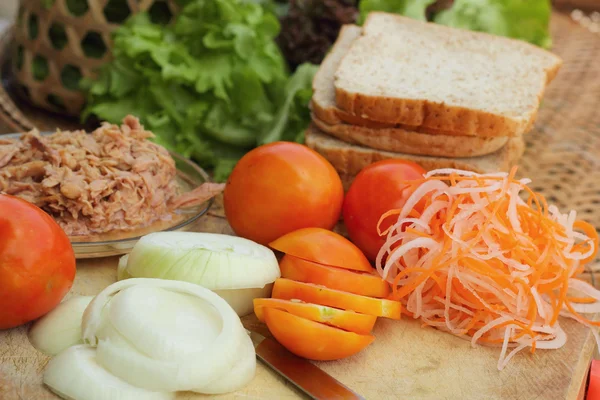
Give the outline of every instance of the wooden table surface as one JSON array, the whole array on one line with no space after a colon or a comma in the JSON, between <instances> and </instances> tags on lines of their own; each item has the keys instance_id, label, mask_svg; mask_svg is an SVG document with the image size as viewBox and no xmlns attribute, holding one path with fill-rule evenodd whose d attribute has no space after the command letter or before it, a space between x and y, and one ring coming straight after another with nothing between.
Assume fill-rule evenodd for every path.
<instances>
[{"instance_id":1,"label":"wooden table surface","mask_svg":"<svg viewBox=\"0 0 600 400\"><path fill-rule=\"evenodd\" d=\"M560 350L539 350L534 354L523 352L516 356L503 371L498 371L496 367L499 348L478 347L472 348L469 342L430 328L422 328L417 321L406 319L399 321L379 319L374 330L375 342L362 352L354 356L340 361L319 363L324 370L368 399L424 399L439 400L446 399L565 400L583 399L583 385L595 346L593 336L588 329L570 320L562 320L561 324L568 335L568 343ZM41 384L42 374L49 358L38 352L29 344L26 334L28 326L24 326L10 330L0 331L0 400L44 400L57 398ZM301 394L271 371L259 363L255 379L244 389L235 393L214 397L220 399L275 399L280 400L302 398ZM69 295L94 295L116 280L117 257L80 261L74 285ZM193 230L232 234L231 229L224 218L219 200L209 213L199 220ZM246 327L268 334L265 327L252 316L243 318ZM199 399L207 396L190 393L180 393L179 399Z\"/></svg>"}]
</instances>

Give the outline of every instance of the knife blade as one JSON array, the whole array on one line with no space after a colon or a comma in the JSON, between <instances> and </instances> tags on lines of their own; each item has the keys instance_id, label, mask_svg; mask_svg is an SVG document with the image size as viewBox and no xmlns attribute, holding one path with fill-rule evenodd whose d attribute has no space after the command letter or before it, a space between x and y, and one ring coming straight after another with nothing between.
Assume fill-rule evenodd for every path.
<instances>
[{"instance_id":1,"label":"knife blade","mask_svg":"<svg viewBox=\"0 0 600 400\"><path fill-rule=\"evenodd\" d=\"M251 330L250 335L255 347L258 359L275 371L311 398L315 400L365 400L365 399L312 363L291 353L275 340L271 338L267 338Z\"/></svg>"}]
</instances>

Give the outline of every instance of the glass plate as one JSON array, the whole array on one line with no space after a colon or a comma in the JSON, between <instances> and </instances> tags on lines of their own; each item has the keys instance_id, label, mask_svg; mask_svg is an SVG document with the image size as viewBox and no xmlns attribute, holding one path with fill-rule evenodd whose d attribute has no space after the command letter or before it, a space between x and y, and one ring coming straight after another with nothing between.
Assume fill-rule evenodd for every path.
<instances>
[{"instance_id":1,"label":"glass plate","mask_svg":"<svg viewBox=\"0 0 600 400\"><path fill-rule=\"evenodd\" d=\"M146 227L139 229L113 232L96 235L92 238L87 236L69 236L77 259L105 257L129 253L140 237L150 233L164 231L188 231L196 221L207 212L212 204L213 198L199 205L175 211L175 218L170 221L158 221ZM182 193L188 192L211 180L208 174L198 165L178 154L171 152L170 153L175 162L177 170L176 179L182 189ZM0 134L0 138L19 138L21 134ZM42 132L41 135L48 135L53 132Z\"/></svg>"}]
</instances>

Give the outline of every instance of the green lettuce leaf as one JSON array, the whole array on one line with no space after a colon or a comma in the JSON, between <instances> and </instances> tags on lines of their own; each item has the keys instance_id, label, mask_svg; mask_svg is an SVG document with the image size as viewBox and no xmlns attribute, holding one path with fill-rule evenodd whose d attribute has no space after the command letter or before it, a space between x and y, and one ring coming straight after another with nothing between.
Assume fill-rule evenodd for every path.
<instances>
[{"instance_id":1,"label":"green lettuce leaf","mask_svg":"<svg viewBox=\"0 0 600 400\"><path fill-rule=\"evenodd\" d=\"M551 5L549 0L456 0L451 9L443 11L435 16L434 21L444 25L489 33L524 40L545 48L551 47L551 40L549 32L549 24L551 13Z\"/></svg>"},{"instance_id":2,"label":"green lettuce leaf","mask_svg":"<svg viewBox=\"0 0 600 400\"><path fill-rule=\"evenodd\" d=\"M549 24L551 12L551 0L455 0L451 8L439 12L433 16L433 21L444 25L519 39L547 48L551 46L551 40L549 32ZM361 0L359 5L360 13L359 23L363 23L370 11L383 11L399 14L420 20L426 20L426 8L436 0Z\"/></svg>"},{"instance_id":3,"label":"green lettuce leaf","mask_svg":"<svg viewBox=\"0 0 600 400\"><path fill-rule=\"evenodd\" d=\"M286 96L269 130L265 131L259 138L259 144L264 144L273 142L278 140L297 141L299 130L303 131L307 128L303 122L310 119L310 112L307 106L312 96L311 84L314 76L319 66L308 63L299 66L294 74L287 83L285 89ZM300 121L300 126L291 127L290 121L297 124Z\"/></svg>"},{"instance_id":4,"label":"green lettuce leaf","mask_svg":"<svg viewBox=\"0 0 600 400\"><path fill-rule=\"evenodd\" d=\"M304 66L291 77L284 59L275 42L280 27L270 1L226 0L187 0L179 2L183 8L170 25L154 24L147 14L141 13L133 16L114 32L113 60L102 67L95 80L84 79L82 83L88 94L88 103L81 118L92 116L117 124L128 114L136 115L146 127L155 133L156 142L187 157L192 157L203 166L214 169L214 179L224 181L237 161L249 150L263 143L280 140L299 140L310 121L308 106L311 95L311 84L316 66Z\"/></svg>"},{"instance_id":5,"label":"green lettuce leaf","mask_svg":"<svg viewBox=\"0 0 600 400\"><path fill-rule=\"evenodd\" d=\"M425 21L426 19L426 10L429 5L433 4L436 0L362 0L359 4L359 9L360 13L359 20L359 24L362 24L365 20L368 14L373 11L381 11L399 14L415 19Z\"/></svg>"}]
</instances>

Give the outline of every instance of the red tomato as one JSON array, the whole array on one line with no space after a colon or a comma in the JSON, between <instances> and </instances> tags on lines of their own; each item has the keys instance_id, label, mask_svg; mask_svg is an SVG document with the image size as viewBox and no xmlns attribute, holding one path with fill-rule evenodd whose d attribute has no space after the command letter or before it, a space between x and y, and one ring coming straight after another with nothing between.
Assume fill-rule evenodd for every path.
<instances>
[{"instance_id":1,"label":"red tomato","mask_svg":"<svg viewBox=\"0 0 600 400\"><path fill-rule=\"evenodd\" d=\"M592 360L591 369L590 367L589 383L586 398L586 400L600 400L600 360Z\"/></svg>"},{"instance_id":2,"label":"red tomato","mask_svg":"<svg viewBox=\"0 0 600 400\"><path fill-rule=\"evenodd\" d=\"M366 273L328 266L299 258L287 254L280 260L281 277L301 282L317 284L330 288L356 294L381 298L387 297L390 293L390 284L384 280L374 271Z\"/></svg>"},{"instance_id":3,"label":"red tomato","mask_svg":"<svg viewBox=\"0 0 600 400\"><path fill-rule=\"evenodd\" d=\"M265 320L268 328L277 341L297 356L314 360L335 360L348 357L359 352L373 342L375 336L354 333L309 320L275 308L266 307L263 311Z\"/></svg>"},{"instance_id":4,"label":"red tomato","mask_svg":"<svg viewBox=\"0 0 600 400\"><path fill-rule=\"evenodd\" d=\"M37 207L25 201L12 196L0 195L0 329L12 328L33 320L45 314L57 306L71 287L75 276L76 266L74 253L68 237L50 216Z\"/></svg>"},{"instance_id":5,"label":"red tomato","mask_svg":"<svg viewBox=\"0 0 600 400\"><path fill-rule=\"evenodd\" d=\"M373 270L369 262L359 248L347 239L340 235L332 231L320 228L306 228L291 232L270 243L269 246L274 249L289 255L317 263L342 268L360 271L370 272Z\"/></svg>"},{"instance_id":6,"label":"red tomato","mask_svg":"<svg viewBox=\"0 0 600 400\"><path fill-rule=\"evenodd\" d=\"M348 331L363 334L369 334L372 330L377 318L376 316L357 313L353 311L347 311L336 308L307 303L297 300L286 300L270 298L259 298L254 300L254 311L259 321L265 322L264 312L264 308L273 308L280 309L302 318L332 326Z\"/></svg>"},{"instance_id":7,"label":"red tomato","mask_svg":"<svg viewBox=\"0 0 600 400\"><path fill-rule=\"evenodd\" d=\"M274 283L272 294L272 298L287 300L300 300L309 303L317 304L345 310L351 310L358 313L384 317L394 319L401 319L402 306L400 302L386 299L382 299L359 295L314 284L299 282L284 278L278 278Z\"/></svg>"},{"instance_id":8,"label":"red tomato","mask_svg":"<svg viewBox=\"0 0 600 400\"><path fill-rule=\"evenodd\" d=\"M404 181L420 179L426 171L416 163L408 161L394 159L381 161L366 167L357 175L345 197L343 208L343 218L351 240L362 250L369 260L374 261L385 240L377 234L377 225L381 215L392 209L401 208L410 194ZM382 225L383 229L387 225Z\"/></svg>"},{"instance_id":9,"label":"red tomato","mask_svg":"<svg viewBox=\"0 0 600 400\"><path fill-rule=\"evenodd\" d=\"M340 177L330 163L319 154L305 146L289 142L277 142L256 148L245 155L237 164L229 178L224 193L224 206L227 219L236 234L265 245L289 232L302 228L311 227L333 228L339 219L343 200L343 189Z\"/></svg>"}]
</instances>

